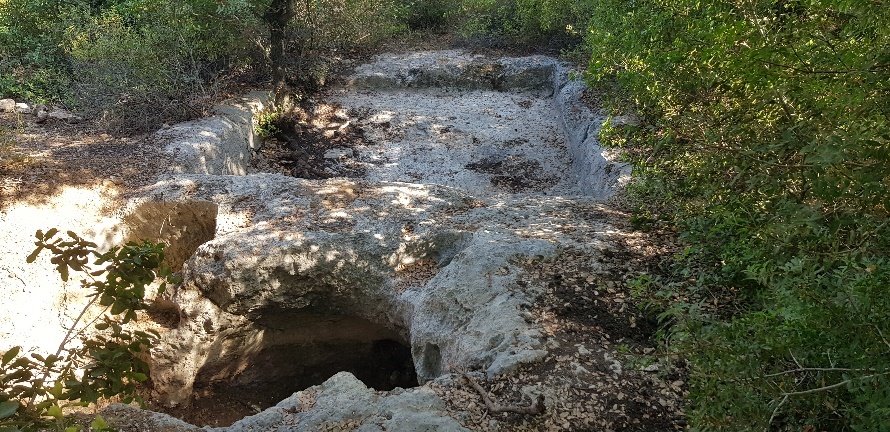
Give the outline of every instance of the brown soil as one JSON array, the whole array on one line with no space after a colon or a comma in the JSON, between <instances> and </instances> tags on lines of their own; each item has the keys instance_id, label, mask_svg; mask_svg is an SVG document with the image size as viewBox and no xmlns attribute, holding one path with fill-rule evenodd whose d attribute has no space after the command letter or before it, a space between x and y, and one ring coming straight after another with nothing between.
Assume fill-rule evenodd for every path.
<instances>
[{"instance_id":1,"label":"brown soil","mask_svg":"<svg viewBox=\"0 0 890 432\"><path fill-rule=\"evenodd\" d=\"M252 169L261 172L272 172L295 177L310 179L323 179L335 177L360 177L363 173L363 168L350 157L325 158L325 153L332 149L348 150L364 142L362 129L352 124L348 119L355 117L357 113L346 113L337 105L308 103L304 107L300 107L284 114L273 122L275 133L267 139L252 162Z\"/></svg>"},{"instance_id":2,"label":"brown soil","mask_svg":"<svg viewBox=\"0 0 890 432\"><path fill-rule=\"evenodd\" d=\"M54 195L66 186L94 186L103 184L125 190L130 190L153 183L156 177L169 163L159 143L153 142L149 136L116 137L93 129L89 124L71 125L60 123L36 124L31 116L21 116L14 114L0 114L0 136L6 135L6 145L0 148L0 210L13 201L26 200L37 203Z\"/></svg>"}]
</instances>

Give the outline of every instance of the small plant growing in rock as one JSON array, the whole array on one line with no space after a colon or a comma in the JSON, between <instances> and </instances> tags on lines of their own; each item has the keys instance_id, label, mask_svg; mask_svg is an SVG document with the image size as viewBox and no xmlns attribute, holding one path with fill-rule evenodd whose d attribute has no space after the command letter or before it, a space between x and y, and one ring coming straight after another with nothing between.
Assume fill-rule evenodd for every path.
<instances>
[{"instance_id":1,"label":"small plant growing in rock","mask_svg":"<svg viewBox=\"0 0 890 432\"><path fill-rule=\"evenodd\" d=\"M164 245L150 242L132 243L101 253L96 245L69 231L66 237L58 236L58 229L36 232L35 249L26 260L33 263L43 251L48 250L52 255L51 260L63 281L68 281L72 271L83 275L82 286L90 291L90 300L71 324L55 353L48 355L36 353L24 354L18 346L0 354L0 432L42 429L77 431L80 427L70 423L63 413L63 408L74 406L87 406L100 400L115 397L126 403L139 400L136 386L148 379L148 366L142 357L160 336L155 332L128 329L126 325L137 319L137 311L147 308L145 300L146 288L158 279L163 279L159 289L163 291L167 283L174 281L171 272L162 265L164 258ZM92 430L102 430L108 427L100 416L91 425ZM98 310L98 317L82 324ZM95 330L86 335L91 325Z\"/></svg>"},{"instance_id":2,"label":"small plant growing in rock","mask_svg":"<svg viewBox=\"0 0 890 432\"><path fill-rule=\"evenodd\" d=\"M275 110L264 110L256 115L256 123L254 128L256 135L263 139L269 139L281 133L281 130L278 125L282 115L281 111Z\"/></svg>"}]
</instances>

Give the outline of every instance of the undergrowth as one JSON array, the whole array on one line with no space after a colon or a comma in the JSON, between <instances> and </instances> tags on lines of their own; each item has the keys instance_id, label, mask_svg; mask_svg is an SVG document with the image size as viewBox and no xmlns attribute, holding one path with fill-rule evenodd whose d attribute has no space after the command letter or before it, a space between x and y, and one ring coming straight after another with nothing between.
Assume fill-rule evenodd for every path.
<instances>
[{"instance_id":1,"label":"undergrowth","mask_svg":"<svg viewBox=\"0 0 890 432\"><path fill-rule=\"evenodd\" d=\"M890 225L890 8L876 3L836 1L639 1L605 0L594 2L587 44L590 53L589 80L609 90L615 107L634 107L643 119L641 127L604 127L602 141L624 148L637 168L630 192L640 221L665 221L679 228L684 249L674 257L670 273L638 280L635 289L640 299L658 305L667 328L665 339L670 352L687 356L692 364L689 418L694 430L890 431Z\"/></svg>"}]
</instances>

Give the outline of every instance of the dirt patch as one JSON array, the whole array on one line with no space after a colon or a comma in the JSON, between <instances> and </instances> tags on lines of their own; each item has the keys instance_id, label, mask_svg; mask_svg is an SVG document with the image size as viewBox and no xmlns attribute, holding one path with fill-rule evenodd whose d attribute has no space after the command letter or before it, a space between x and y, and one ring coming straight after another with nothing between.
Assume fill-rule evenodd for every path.
<instances>
[{"instance_id":1,"label":"dirt patch","mask_svg":"<svg viewBox=\"0 0 890 432\"><path fill-rule=\"evenodd\" d=\"M93 129L88 125L69 125L56 123L41 125L34 123L30 117L23 117L12 114L0 114L0 128L5 131L5 147L0 155L0 208L19 200L40 203L67 187L103 185L117 189L130 190L154 183L156 177L170 165L170 156L163 152L163 144L157 142L149 135L139 135L128 137L117 137Z\"/></svg>"},{"instance_id":2,"label":"dirt patch","mask_svg":"<svg viewBox=\"0 0 890 432\"><path fill-rule=\"evenodd\" d=\"M353 122L359 112L348 113L338 105L319 104L314 106L299 108L284 114L272 123L274 133L263 145L252 162L253 170L259 172L273 172L285 175L309 179L323 179L335 177L359 177L365 173L362 165L355 162L352 149L365 142L362 128Z\"/></svg>"},{"instance_id":3,"label":"dirt patch","mask_svg":"<svg viewBox=\"0 0 890 432\"><path fill-rule=\"evenodd\" d=\"M544 174L541 165L538 161L526 159L518 155L512 155L504 157L493 156L466 165L466 168L478 172L489 174L491 184L496 187L514 192L520 192L530 190L543 190L551 187L558 183L558 178Z\"/></svg>"},{"instance_id":4,"label":"dirt patch","mask_svg":"<svg viewBox=\"0 0 890 432\"><path fill-rule=\"evenodd\" d=\"M539 391L552 401L559 400L558 405L550 404L543 415L495 414L487 412L477 392L458 381L443 385L436 384L435 389L449 405L449 411L469 429L478 431L499 430L531 431L602 430L637 432L684 430L686 425L683 404L687 391L685 362L661 358L654 339L655 322L634 304L626 283L634 276L655 266L664 250L642 238L629 238L602 254L599 263L590 262L589 254L573 249L564 249L554 257L543 259L530 259L522 263L528 275L519 283L544 286L544 293L528 310L528 319L538 323L547 333L549 354L542 362L525 366L514 372L486 382L479 380L493 399L504 405L527 406Z\"/></svg>"}]
</instances>

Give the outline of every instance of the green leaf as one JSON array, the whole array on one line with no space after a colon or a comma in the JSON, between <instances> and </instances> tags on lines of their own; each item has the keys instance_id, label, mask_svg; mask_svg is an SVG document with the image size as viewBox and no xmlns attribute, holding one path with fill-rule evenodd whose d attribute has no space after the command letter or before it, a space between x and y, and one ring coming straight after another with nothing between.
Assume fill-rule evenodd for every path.
<instances>
[{"instance_id":1,"label":"green leaf","mask_svg":"<svg viewBox=\"0 0 890 432\"><path fill-rule=\"evenodd\" d=\"M109 426L105 420L101 415L97 415L91 423L90 426L94 431L101 431L109 429Z\"/></svg>"},{"instance_id":2,"label":"green leaf","mask_svg":"<svg viewBox=\"0 0 890 432\"><path fill-rule=\"evenodd\" d=\"M65 432L80 432L82 429L80 425L74 425L67 427L65 430Z\"/></svg>"},{"instance_id":3,"label":"green leaf","mask_svg":"<svg viewBox=\"0 0 890 432\"><path fill-rule=\"evenodd\" d=\"M8 401L0 403L0 419L2 419L10 417L16 413L19 407L19 403L16 401Z\"/></svg>"},{"instance_id":4,"label":"green leaf","mask_svg":"<svg viewBox=\"0 0 890 432\"><path fill-rule=\"evenodd\" d=\"M62 381L56 381L51 389L48 390L49 393L57 399L61 398L64 390L64 388L61 382Z\"/></svg>"},{"instance_id":5,"label":"green leaf","mask_svg":"<svg viewBox=\"0 0 890 432\"><path fill-rule=\"evenodd\" d=\"M17 356L21 349L21 347L17 346L10 349L10 350L3 354L2 359L2 365L4 366L14 359Z\"/></svg>"},{"instance_id":6,"label":"green leaf","mask_svg":"<svg viewBox=\"0 0 890 432\"><path fill-rule=\"evenodd\" d=\"M111 311L110 311L112 315L117 315L125 311L126 310L126 306L124 303L120 302L116 302L112 304Z\"/></svg>"},{"instance_id":7,"label":"green leaf","mask_svg":"<svg viewBox=\"0 0 890 432\"><path fill-rule=\"evenodd\" d=\"M38 246L31 254L27 256L26 261L28 263L33 263L44 248L43 246Z\"/></svg>"},{"instance_id":8,"label":"green leaf","mask_svg":"<svg viewBox=\"0 0 890 432\"><path fill-rule=\"evenodd\" d=\"M47 409L46 414L47 415L53 417L57 419L61 419L63 417L63 413L61 409L58 405L52 405Z\"/></svg>"},{"instance_id":9,"label":"green leaf","mask_svg":"<svg viewBox=\"0 0 890 432\"><path fill-rule=\"evenodd\" d=\"M57 271L58 271L63 281L67 281L69 277L69 273L68 268L64 263L60 263L57 267Z\"/></svg>"},{"instance_id":10,"label":"green leaf","mask_svg":"<svg viewBox=\"0 0 890 432\"><path fill-rule=\"evenodd\" d=\"M43 238L44 240L48 240L53 237L57 234L59 230L57 228L53 228L48 231L45 234Z\"/></svg>"}]
</instances>

